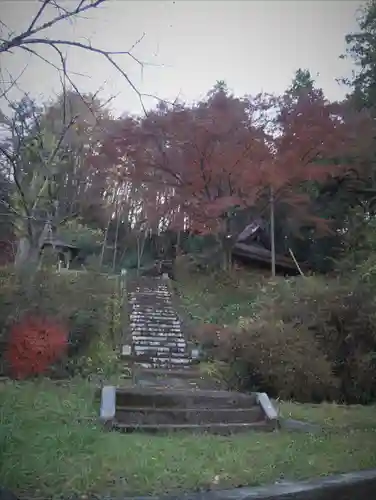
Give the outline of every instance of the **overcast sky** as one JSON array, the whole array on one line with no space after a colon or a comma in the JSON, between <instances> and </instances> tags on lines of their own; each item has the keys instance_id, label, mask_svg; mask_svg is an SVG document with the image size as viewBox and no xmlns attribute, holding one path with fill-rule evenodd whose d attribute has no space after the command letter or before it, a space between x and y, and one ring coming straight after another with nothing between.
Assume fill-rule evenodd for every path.
<instances>
[{"instance_id":1,"label":"overcast sky","mask_svg":"<svg viewBox=\"0 0 376 500\"><path fill-rule=\"evenodd\" d=\"M49 36L79 40L90 39L93 45L110 50L128 50L145 32L145 37L134 50L135 57L152 65L144 67L143 75L138 65L128 57L119 56L117 60L140 91L171 100L178 96L187 101L200 99L219 80L224 80L237 95L252 94L264 91L280 93L289 85L296 69L301 67L310 69L329 99L340 99L346 91L335 80L351 73L351 64L338 58L345 50L345 35L357 29L356 11L363 2L350 0L320 0L207 1L203 0L147 1L109 0L107 4L72 25L67 23L49 31ZM101 56L93 55L75 49L68 52L68 65L70 70L86 76L72 76L83 91L95 91L103 87L102 96L118 95L113 104L117 114L127 111L140 112L141 108L137 97L124 80ZM59 89L59 79L56 71L41 61L29 57L20 50L12 54L1 57L1 67L16 77L28 63L28 67L19 81L20 87L32 95L47 98ZM17 33L26 28L39 5L35 0L0 0L0 19ZM56 62L55 55L43 49L40 54ZM73 5L78 2L69 0L64 3ZM147 106L153 105L153 101L145 100Z\"/></svg>"}]
</instances>

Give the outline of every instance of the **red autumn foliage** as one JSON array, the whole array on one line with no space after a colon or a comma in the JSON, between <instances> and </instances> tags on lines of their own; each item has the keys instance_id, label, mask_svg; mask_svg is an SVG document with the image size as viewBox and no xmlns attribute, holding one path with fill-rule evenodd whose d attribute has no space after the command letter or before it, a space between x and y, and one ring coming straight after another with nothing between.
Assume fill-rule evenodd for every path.
<instances>
[{"instance_id":1,"label":"red autumn foliage","mask_svg":"<svg viewBox=\"0 0 376 500\"><path fill-rule=\"evenodd\" d=\"M54 321L47 318L31 315L25 315L22 320L14 324L11 330L7 351L7 360L10 366L11 373L14 378L22 379L32 375L44 373L51 364L64 354L68 344L68 333L62 326Z\"/></svg>"},{"instance_id":2,"label":"red autumn foliage","mask_svg":"<svg viewBox=\"0 0 376 500\"><path fill-rule=\"evenodd\" d=\"M108 161L117 166L118 175L139 185L151 186L156 196L147 201L161 210L176 215L169 218L177 224L202 232L222 232L226 212L236 206L240 208L255 206L273 187L277 198L301 209L308 200L297 187L306 181L323 181L346 170L348 166L332 159L352 154L358 139L353 127L343 119L341 106L328 103L320 93L302 94L299 98L289 99L285 96L280 100L267 96L259 96L255 99L234 97L222 89L216 89L207 99L191 106L160 107L143 119L126 118L117 132L106 140L96 162Z\"/></svg>"}]
</instances>

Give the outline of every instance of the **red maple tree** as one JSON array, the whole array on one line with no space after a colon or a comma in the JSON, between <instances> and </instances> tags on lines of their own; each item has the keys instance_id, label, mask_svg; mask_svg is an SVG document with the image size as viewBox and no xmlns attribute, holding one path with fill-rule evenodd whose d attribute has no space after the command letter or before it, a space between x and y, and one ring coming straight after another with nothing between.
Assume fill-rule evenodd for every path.
<instances>
[{"instance_id":1,"label":"red maple tree","mask_svg":"<svg viewBox=\"0 0 376 500\"><path fill-rule=\"evenodd\" d=\"M118 167L118 174L136 183L152 186L159 200L155 205L169 211L170 221L201 232L210 232L224 236L227 231L228 214L236 207L240 209L259 205L264 199L268 203L271 187L276 198L300 208L300 216L310 217L302 208L310 202L300 188L303 182L314 181L320 182L349 168L347 163L333 160L343 157L345 152L351 154L356 135L347 122L343 120L341 106L327 102L321 92L302 93L296 100L286 95L279 99L269 96L261 95L254 98L236 98L224 89L218 87L204 100L194 105L169 107L162 105L143 119L125 119L115 134L111 135L104 144L98 162L103 155Z\"/></svg>"}]
</instances>

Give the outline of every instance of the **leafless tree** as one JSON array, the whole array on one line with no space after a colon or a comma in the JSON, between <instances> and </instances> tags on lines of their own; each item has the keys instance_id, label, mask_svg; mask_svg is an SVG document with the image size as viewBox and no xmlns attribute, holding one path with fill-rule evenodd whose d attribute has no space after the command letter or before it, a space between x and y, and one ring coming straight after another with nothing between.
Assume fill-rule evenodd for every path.
<instances>
[{"instance_id":1,"label":"leafless tree","mask_svg":"<svg viewBox=\"0 0 376 500\"><path fill-rule=\"evenodd\" d=\"M39 0L39 7L26 30L17 34L11 31L0 18L0 27L4 33L0 33L0 54L11 53L18 51L23 51L43 61L47 64L54 67L70 83L77 93L78 89L68 69L64 49L70 47L95 54L107 60L110 66L116 69L124 78L138 96L142 105L143 96L120 65L118 56L127 56L143 68L144 63L139 60L133 53L133 49L142 39L144 35L138 40L127 51L113 51L105 50L92 44L68 39L55 39L47 35L49 29L64 22L77 20L84 14L94 10L105 4L109 0L78 0L67 2L55 0ZM5 97L21 75L15 77L10 74L7 82L2 74L2 89L0 89L0 97ZM57 54L59 62L56 64L42 55L39 50L43 46L51 49L52 53ZM53 13L50 19L43 22L42 20L49 11Z\"/></svg>"}]
</instances>

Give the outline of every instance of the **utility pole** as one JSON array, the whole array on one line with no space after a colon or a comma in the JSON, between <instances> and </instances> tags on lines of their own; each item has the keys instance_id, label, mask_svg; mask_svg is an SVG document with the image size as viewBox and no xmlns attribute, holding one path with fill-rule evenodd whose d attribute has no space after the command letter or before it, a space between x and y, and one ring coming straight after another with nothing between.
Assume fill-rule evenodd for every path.
<instances>
[{"instance_id":1,"label":"utility pole","mask_svg":"<svg viewBox=\"0 0 376 500\"><path fill-rule=\"evenodd\" d=\"M271 250L271 265L272 275L273 279L276 275L275 248L275 228L274 205L274 191L272 185L270 188L270 216Z\"/></svg>"}]
</instances>

